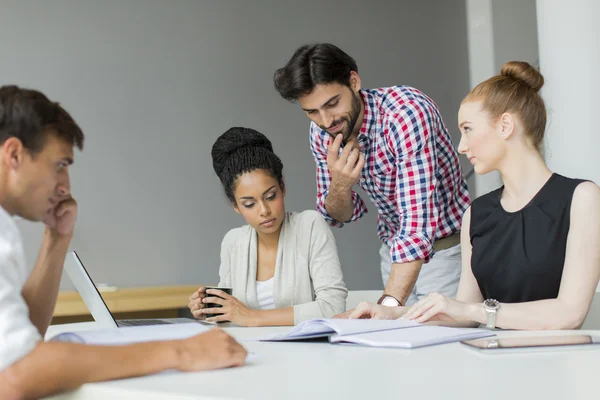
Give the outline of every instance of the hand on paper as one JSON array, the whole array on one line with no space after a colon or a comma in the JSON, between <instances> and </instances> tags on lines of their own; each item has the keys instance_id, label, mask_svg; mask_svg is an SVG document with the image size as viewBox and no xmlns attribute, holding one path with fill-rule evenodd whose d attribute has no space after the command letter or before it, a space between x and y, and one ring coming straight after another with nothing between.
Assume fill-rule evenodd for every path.
<instances>
[{"instance_id":1,"label":"hand on paper","mask_svg":"<svg viewBox=\"0 0 600 400\"><path fill-rule=\"evenodd\" d=\"M216 328L205 333L180 341L178 350L180 371L197 371L224 368L243 365L246 358L247 352L236 340L220 329Z\"/></svg>"},{"instance_id":2,"label":"hand on paper","mask_svg":"<svg viewBox=\"0 0 600 400\"><path fill-rule=\"evenodd\" d=\"M458 301L437 293L431 293L416 303L404 314L403 318L408 319L415 320L419 322L435 321L452 322L469 320L468 313L472 304Z\"/></svg>"},{"instance_id":3,"label":"hand on paper","mask_svg":"<svg viewBox=\"0 0 600 400\"><path fill-rule=\"evenodd\" d=\"M393 307L385 306L377 304L365 302L361 302L356 309L352 310L347 318L354 319L397 319L404 313L402 312L407 308L403 307Z\"/></svg>"},{"instance_id":4,"label":"hand on paper","mask_svg":"<svg viewBox=\"0 0 600 400\"><path fill-rule=\"evenodd\" d=\"M356 309L351 309L339 314L334 315L333 318L341 319L345 319L349 318L349 317L355 310Z\"/></svg>"},{"instance_id":5,"label":"hand on paper","mask_svg":"<svg viewBox=\"0 0 600 400\"><path fill-rule=\"evenodd\" d=\"M206 318L207 321L212 322L230 321L241 326L252 326L256 324L256 310L252 310L233 296L218 289L208 289L206 291L207 295L213 295L216 297L210 297L208 296L203 299L204 306L208 303L220 304L222 306L218 308L202 308L200 313L207 314L221 314L214 317Z\"/></svg>"}]
</instances>

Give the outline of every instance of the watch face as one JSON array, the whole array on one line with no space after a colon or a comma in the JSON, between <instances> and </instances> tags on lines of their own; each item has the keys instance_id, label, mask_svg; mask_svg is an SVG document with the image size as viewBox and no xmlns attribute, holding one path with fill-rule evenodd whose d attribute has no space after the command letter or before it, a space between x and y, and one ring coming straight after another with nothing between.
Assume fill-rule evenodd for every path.
<instances>
[{"instance_id":1,"label":"watch face","mask_svg":"<svg viewBox=\"0 0 600 400\"><path fill-rule=\"evenodd\" d=\"M386 297L381 301L381 305L392 307L395 306L399 306L399 302L393 297L389 296L387 297Z\"/></svg>"},{"instance_id":2,"label":"watch face","mask_svg":"<svg viewBox=\"0 0 600 400\"><path fill-rule=\"evenodd\" d=\"M489 309L496 310L499 308L499 303L497 300L493 299L486 299L484 302L484 306Z\"/></svg>"}]
</instances>

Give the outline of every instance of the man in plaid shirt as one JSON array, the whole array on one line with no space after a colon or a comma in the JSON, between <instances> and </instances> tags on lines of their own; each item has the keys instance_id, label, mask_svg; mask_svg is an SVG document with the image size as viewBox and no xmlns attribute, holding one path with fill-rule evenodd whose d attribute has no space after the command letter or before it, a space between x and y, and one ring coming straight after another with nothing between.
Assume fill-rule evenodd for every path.
<instances>
[{"instance_id":1,"label":"man in plaid shirt","mask_svg":"<svg viewBox=\"0 0 600 400\"><path fill-rule=\"evenodd\" d=\"M357 183L365 190L378 210L378 235L382 242L380 253L384 293L377 303L392 306L412 304L432 291L455 297L460 276L460 228L463 213L469 205L469 197L456 152L438 109L433 101L417 89L405 86L363 90L355 60L334 45L324 43L300 47L285 66L275 72L274 83L281 96L290 101L298 101L310 120L310 142L317 166L317 209L332 226L341 227L346 223L359 220L367 211L364 201L351 189Z\"/></svg>"}]
</instances>

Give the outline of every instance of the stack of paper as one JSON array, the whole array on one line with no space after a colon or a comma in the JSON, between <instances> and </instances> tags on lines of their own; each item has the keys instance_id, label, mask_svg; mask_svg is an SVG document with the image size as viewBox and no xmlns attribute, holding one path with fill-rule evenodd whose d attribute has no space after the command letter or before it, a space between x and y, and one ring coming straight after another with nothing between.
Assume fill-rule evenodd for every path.
<instances>
[{"instance_id":1,"label":"stack of paper","mask_svg":"<svg viewBox=\"0 0 600 400\"><path fill-rule=\"evenodd\" d=\"M420 326L415 328L362 333L353 335L334 335L330 337L330 342L335 343L348 343L376 347L401 348L415 348L474 339L491 336L495 336L493 332L487 330L472 328L455 328L439 326Z\"/></svg>"},{"instance_id":2,"label":"stack of paper","mask_svg":"<svg viewBox=\"0 0 600 400\"><path fill-rule=\"evenodd\" d=\"M59 334L51 339L51 341L73 342L97 345L121 345L144 342L184 339L207 331L211 328L198 323L183 323L179 324L150 325L86 331L76 332L67 332Z\"/></svg>"},{"instance_id":3,"label":"stack of paper","mask_svg":"<svg viewBox=\"0 0 600 400\"><path fill-rule=\"evenodd\" d=\"M349 343L377 347L404 348L413 348L480 338L495 335L490 331L481 329L465 328L455 328L439 326L426 326L411 320L335 319L314 319L300 324L285 334L263 339L261 341L293 341L326 337L332 343Z\"/></svg>"},{"instance_id":4,"label":"stack of paper","mask_svg":"<svg viewBox=\"0 0 600 400\"><path fill-rule=\"evenodd\" d=\"M262 341L282 341L299 340L325 337L329 337L335 334L342 335L351 335L360 333L382 331L412 327L420 325L418 322L406 320L384 320L362 319L312 319L304 322L291 329L288 333L264 339Z\"/></svg>"}]
</instances>

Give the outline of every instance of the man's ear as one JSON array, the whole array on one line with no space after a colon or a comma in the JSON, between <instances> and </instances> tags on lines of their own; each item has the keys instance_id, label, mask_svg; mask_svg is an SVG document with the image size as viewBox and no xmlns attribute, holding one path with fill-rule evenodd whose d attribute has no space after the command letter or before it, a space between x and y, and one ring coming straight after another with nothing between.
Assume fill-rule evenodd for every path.
<instances>
[{"instance_id":1,"label":"man's ear","mask_svg":"<svg viewBox=\"0 0 600 400\"><path fill-rule=\"evenodd\" d=\"M354 92L358 92L361 88L361 80L357 72L355 71L351 71L350 73L350 77L349 84L350 82L350 87Z\"/></svg>"},{"instance_id":2,"label":"man's ear","mask_svg":"<svg viewBox=\"0 0 600 400\"><path fill-rule=\"evenodd\" d=\"M9 168L14 169L18 169L23 162L26 150L21 141L21 140L15 137L9 137L3 144L1 148L1 152L3 157L3 161Z\"/></svg>"},{"instance_id":3,"label":"man's ear","mask_svg":"<svg viewBox=\"0 0 600 400\"><path fill-rule=\"evenodd\" d=\"M511 113L505 112L500 116L499 123L500 132L501 136L504 140L508 140L513 134L515 130L515 116Z\"/></svg>"}]
</instances>

